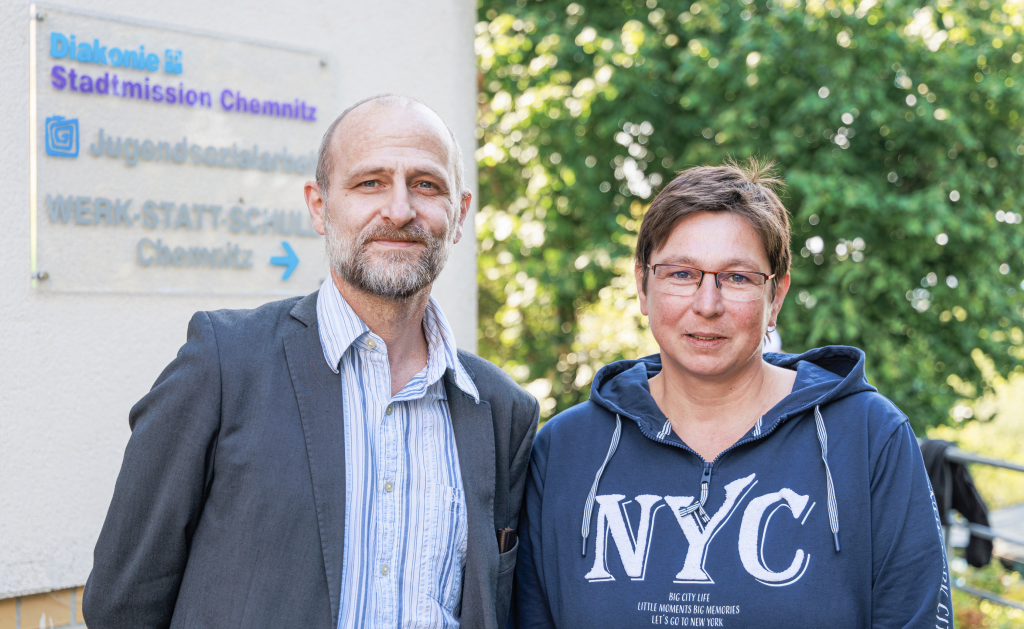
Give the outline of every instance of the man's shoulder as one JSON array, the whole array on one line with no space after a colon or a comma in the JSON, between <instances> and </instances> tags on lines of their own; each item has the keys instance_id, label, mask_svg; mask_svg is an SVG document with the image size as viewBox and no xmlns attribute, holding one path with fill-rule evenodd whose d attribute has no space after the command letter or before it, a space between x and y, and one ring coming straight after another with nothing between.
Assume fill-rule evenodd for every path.
<instances>
[{"instance_id":1,"label":"man's shoulder","mask_svg":"<svg viewBox=\"0 0 1024 629\"><path fill-rule=\"evenodd\" d=\"M521 389L517 383L506 373L491 362L463 349L458 349L457 353L460 362L479 389L483 386L492 386L504 389Z\"/></svg>"},{"instance_id":2,"label":"man's shoulder","mask_svg":"<svg viewBox=\"0 0 1024 629\"><path fill-rule=\"evenodd\" d=\"M316 298L317 292L306 296L294 297L267 303L252 309L223 309L205 312L214 330L218 344L241 342L247 344L255 343L295 331L315 323Z\"/></svg>"},{"instance_id":3,"label":"man's shoulder","mask_svg":"<svg viewBox=\"0 0 1024 629\"><path fill-rule=\"evenodd\" d=\"M504 371L489 361L465 350L458 349L458 357L461 363L474 382L482 398L492 404L497 403L536 403L535 398L518 384Z\"/></svg>"}]
</instances>

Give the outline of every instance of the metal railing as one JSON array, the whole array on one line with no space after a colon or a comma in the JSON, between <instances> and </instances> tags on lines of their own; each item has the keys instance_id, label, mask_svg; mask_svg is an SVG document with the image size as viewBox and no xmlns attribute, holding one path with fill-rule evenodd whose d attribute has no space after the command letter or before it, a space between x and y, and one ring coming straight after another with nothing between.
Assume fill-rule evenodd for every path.
<instances>
[{"instance_id":1,"label":"metal railing","mask_svg":"<svg viewBox=\"0 0 1024 629\"><path fill-rule=\"evenodd\" d=\"M1011 543L1024 546L1024 536L995 531L989 527L969 522L961 516L954 516L954 511L950 506L947 512L947 520L950 524L968 529L971 535L991 541L997 539ZM964 464L980 464L1024 473L1024 465L981 456L950 446L945 450L944 457L946 461ZM953 581L951 586L968 594L1008 607L1024 610L1024 603L1007 598L993 592ZM952 555L950 541L949 526L943 527L947 546L947 558Z\"/></svg>"},{"instance_id":2,"label":"metal railing","mask_svg":"<svg viewBox=\"0 0 1024 629\"><path fill-rule=\"evenodd\" d=\"M959 449L953 445L945 450L945 458L950 461L962 463L977 463L1022 472L1024 472L1024 465L989 458L973 454Z\"/></svg>"}]
</instances>

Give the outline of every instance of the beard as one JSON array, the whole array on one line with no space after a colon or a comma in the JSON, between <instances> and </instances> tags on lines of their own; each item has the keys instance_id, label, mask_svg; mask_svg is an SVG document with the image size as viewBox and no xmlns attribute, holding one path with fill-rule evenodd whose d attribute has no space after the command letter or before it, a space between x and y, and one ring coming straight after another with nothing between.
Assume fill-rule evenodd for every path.
<instances>
[{"instance_id":1,"label":"beard","mask_svg":"<svg viewBox=\"0 0 1024 629\"><path fill-rule=\"evenodd\" d=\"M368 224L355 238L346 237L331 220L329 208L324 207L326 247L331 268L339 277L359 291L392 301L405 301L432 284L447 261L454 243L455 230L451 225L441 233L432 232L417 225L410 224L402 228L396 228L385 223ZM371 252L370 245L374 240L388 240L414 242L424 245L422 250L400 249Z\"/></svg>"}]
</instances>

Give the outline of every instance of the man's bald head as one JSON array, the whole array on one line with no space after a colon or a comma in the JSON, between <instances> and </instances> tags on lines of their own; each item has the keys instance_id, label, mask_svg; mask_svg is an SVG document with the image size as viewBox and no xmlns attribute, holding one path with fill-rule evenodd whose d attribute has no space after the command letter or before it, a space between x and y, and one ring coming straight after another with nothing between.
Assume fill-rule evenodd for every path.
<instances>
[{"instance_id":1,"label":"man's bald head","mask_svg":"<svg viewBox=\"0 0 1024 629\"><path fill-rule=\"evenodd\" d=\"M319 149L316 173L316 180L322 199L327 202L331 175L335 164L334 153L345 130L345 120L356 110L362 107L401 108L406 107L422 108L444 128L443 136L448 146L447 164L452 183L451 196L454 207L458 208L464 189L464 168L462 152L453 131L432 109L417 99L407 96L387 93L370 97L356 103L345 110L334 120L325 133Z\"/></svg>"}]
</instances>

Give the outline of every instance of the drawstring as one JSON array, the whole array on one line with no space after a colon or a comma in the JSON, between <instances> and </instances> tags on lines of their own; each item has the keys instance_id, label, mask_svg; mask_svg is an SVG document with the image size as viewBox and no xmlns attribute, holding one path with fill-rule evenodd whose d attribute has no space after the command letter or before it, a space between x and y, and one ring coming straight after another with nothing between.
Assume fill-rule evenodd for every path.
<instances>
[{"instance_id":1,"label":"drawstring","mask_svg":"<svg viewBox=\"0 0 1024 629\"><path fill-rule=\"evenodd\" d=\"M589 534L591 516L600 480L605 468L615 452L619 443L621 432L621 417L616 413L616 427L607 453L604 461L595 476L594 482L588 495L585 507L581 533L582 533L582 554L585 558L587 549L587 541Z\"/></svg>"},{"instance_id":2,"label":"drawstring","mask_svg":"<svg viewBox=\"0 0 1024 629\"><path fill-rule=\"evenodd\" d=\"M839 528L838 521L838 513L834 487L832 478L827 458L828 451L827 440L827 433L825 429L823 418L820 412L820 406L816 406L814 411L818 437L821 449L823 462L825 466L827 485L827 498L830 527L833 535L836 552L840 552L840 546L838 532Z\"/></svg>"}]
</instances>

